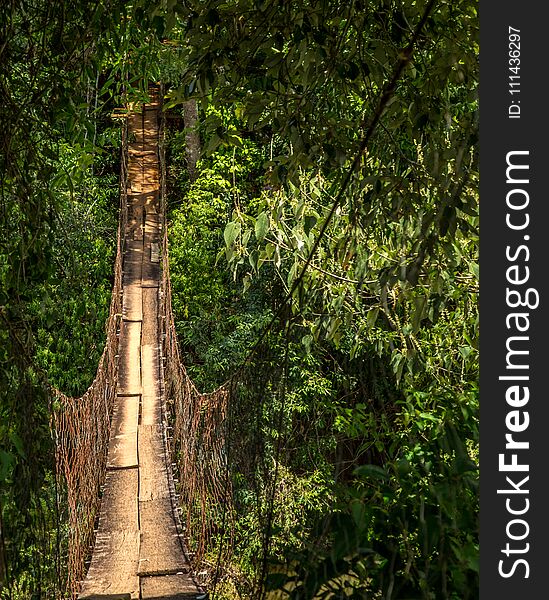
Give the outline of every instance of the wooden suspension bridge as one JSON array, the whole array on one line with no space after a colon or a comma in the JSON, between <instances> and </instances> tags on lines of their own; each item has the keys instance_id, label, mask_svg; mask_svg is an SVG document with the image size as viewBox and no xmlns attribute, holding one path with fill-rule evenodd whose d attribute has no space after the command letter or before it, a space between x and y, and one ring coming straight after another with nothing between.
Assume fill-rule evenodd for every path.
<instances>
[{"instance_id":1,"label":"wooden suspension bridge","mask_svg":"<svg viewBox=\"0 0 549 600\"><path fill-rule=\"evenodd\" d=\"M165 411L163 404L162 350L160 315L162 223L164 217L160 199L160 174L158 150L160 105L157 90L152 89L150 103L132 109L128 118L127 201L123 236L121 301L122 309L118 346L118 371L108 442L106 473L92 558L78 596L80 600L172 599L176 600L206 598L206 594L195 582L177 517L170 458L166 442Z\"/></svg>"}]
</instances>

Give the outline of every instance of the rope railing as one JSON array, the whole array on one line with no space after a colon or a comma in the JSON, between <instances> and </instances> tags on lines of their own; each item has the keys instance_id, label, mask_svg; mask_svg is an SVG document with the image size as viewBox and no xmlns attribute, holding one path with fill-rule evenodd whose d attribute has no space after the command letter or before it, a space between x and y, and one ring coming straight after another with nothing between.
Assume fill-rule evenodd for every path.
<instances>
[{"instance_id":1,"label":"rope railing","mask_svg":"<svg viewBox=\"0 0 549 600\"><path fill-rule=\"evenodd\" d=\"M228 468L226 432L231 384L226 384L211 393L200 393L189 376L181 358L172 306L172 293L169 264L168 231L166 217L166 169L164 136L165 130L163 117L162 121L159 152L161 187L161 203L163 219L162 278L161 283L160 324L164 359L163 376L164 397L170 421L174 423L173 436L168 441L168 450L173 461L179 482L178 490L187 534L187 544L192 554L194 566L199 567L205 556L213 535L223 535L225 553L230 550L232 543L232 486Z\"/></svg>"},{"instance_id":2,"label":"rope railing","mask_svg":"<svg viewBox=\"0 0 549 600\"><path fill-rule=\"evenodd\" d=\"M120 214L117 236L117 250L114 268L114 279L108 319L106 325L106 342L94 380L86 392L79 398L69 397L55 388L51 388L55 408L51 424L52 433L55 443L56 473L58 482L62 482L58 494L64 494L68 513L68 545L66 589L74 598L78 594L81 582L85 574L85 564L94 542L94 528L101 501L101 488L105 479L110 430L110 420L115 399L118 368L118 335L122 310L122 263L125 227L127 219L127 137L127 121L122 130L121 174L120 197Z\"/></svg>"},{"instance_id":3,"label":"rope railing","mask_svg":"<svg viewBox=\"0 0 549 600\"><path fill-rule=\"evenodd\" d=\"M177 469L181 502L184 511L187 531L192 533L191 548L196 566L203 558L213 533L219 534L221 523L231 516L231 481L228 475L225 436L230 388L224 385L211 393L203 394L197 390L180 359L177 337L171 304L171 285L169 274L167 236L165 232L162 286L162 315L165 326L163 333L163 354L165 358L164 375L164 387L168 410L174 423L173 437L170 452Z\"/></svg>"}]
</instances>

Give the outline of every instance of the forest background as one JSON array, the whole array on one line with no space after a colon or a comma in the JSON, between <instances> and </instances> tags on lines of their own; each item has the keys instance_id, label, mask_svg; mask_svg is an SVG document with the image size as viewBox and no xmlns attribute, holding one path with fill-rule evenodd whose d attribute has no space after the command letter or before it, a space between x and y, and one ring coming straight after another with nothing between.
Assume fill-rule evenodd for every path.
<instances>
[{"instance_id":1,"label":"forest background","mask_svg":"<svg viewBox=\"0 0 549 600\"><path fill-rule=\"evenodd\" d=\"M104 343L115 249L121 129L112 112L127 100L145 100L149 81L166 85L170 265L177 327L184 363L200 390L208 391L240 372L238 401L230 410L234 527L213 531L202 567L215 598L260 597L265 594L296 598L470 598L478 596L478 112L478 19L476 3L465 1L219 1L157 2L8 0L0 6L1 235L0 244L0 587L3 598L62 598L67 537L62 483L56 479L50 420L55 407L45 381L75 396L83 393L93 379Z\"/></svg>"}]
</instances>

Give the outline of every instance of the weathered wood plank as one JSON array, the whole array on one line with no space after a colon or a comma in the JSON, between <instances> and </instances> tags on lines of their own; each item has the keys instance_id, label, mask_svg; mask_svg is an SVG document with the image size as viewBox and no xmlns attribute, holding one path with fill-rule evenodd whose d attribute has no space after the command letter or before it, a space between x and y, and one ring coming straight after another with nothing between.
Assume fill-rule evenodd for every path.
<instances>
[{"instance_id":1,"label":"weathered wood plank","mask_svg":"<svg viewBox=\"0 0 549 600\"><path fill-rule=\"evenodd\" d=\"M99 528L105 532L114 531L138 531L138 469L127 469L108 471L106 476L99 520Z\"/></svg>"},{"instance_id":2,"label":"weathered wood plank","mask_svg":"<svg viewBox=\"0 0 549 600\"><path fill-rule=\"evenodd\" d=\"M141 375L140 360L141 326L141 322L122 321L120 329L119 352L119 365L117 394L122 395L136 395L141 394Z\"/></svg>"},{"instance_id":3,"label":"weathered wood plank","mask_svg":"<svg viewBox=\"0 0 549 600\"><path fill-rule=\"evenodd\" d=\"M144 226L144 222L143 201L140 197L140 194L131 194L128 199L127 207L128 207L127 221L124 233L125 239L128 241L139 241L143 240Z\"/></svg>"},{"instance_id":4,"label":"weathered wood plank","mask_svg":"<svg viewBox=\"0 0 549 600\"><path fill-rule=\"evenodd\" d=\"M142 287L155 287L159 285L160 281L160 264L157 262L152 262L149 260L143 262L142 271Z\"/></svg>"},{"instance_id":5,"label":"weathered wood plank","mask_svg":"<svg viewBox=\"0 0 549 600\"><path fill-rule=\"evenodd\" d=\"M142 265L144 253L143 240L126 240L123 261L123 286L125 287L133 283L140 283L142 276Z\"/></svg>"},{"instance_id":6,"label":"weathered wood plank","mask_svg":"<svg viewBox=\"0 0 549 600\"><path fill-rule=\"evenodd\" d=\"M159 192L158 187L150 191L144 196L144 200L143 205L146 212L150 214L160 214L159 197Z\"/></svg>"},{"instance_id":7,"label":"weathered wood plank","mask_svg":"<svg viewBox=\"0 0 549 600\"><path fill-rule=\"evenodd\" d=\"M143 177L143 170L142 166L139 162L134 160L130 160L128 166L128 184L131 190L131 194L137 194L141 193L142 189Z\"/></svg>"},{"instance_id":8,"label":"weathered wood plank","mask_svg":"<svg viewBox=\"0 0 549 600\"><path fill-rule=\"evenodd\" d=\"M155 214L159 214L159 195L158 188L150 191L143 195L143 204L144 210L148 213Z\"/></svg>"},{"instance_id":9,"label":"weathered wood plank","mask_svg":"<svg viewBox=\"0 0 549 600\"><path fill-rule=\"evenodd\" d=\"M146 425L152 425L160 422L161 417L160 400L160 351L158 335L158 288L145 288L142 290L143 304L142 345L142 365L143 395L141 424Z\"/></svg>"},{"instance_id":10,"label":"weathered wood plank","mask_svg":"<svg viewBox=\"0 0 549 600\"><path fill-rule=\"evenodd\" d=\"M125 244L124 261L134 261L138 262L142 260L143 252L143 243L138 240L126 240Z\"/></svg>"},{"instance_id":11,"label":"weathered wood plank","mask_svg":"<svg viewBox=\"0 0 549 600\"><path fill-rule=\"evenodd\" d=\"M121 468L138 467L138 444L137 433L139 413L140 396L133 396L121 397L117 397L113 414L111 431L109 443L108 458L107 467L112 469Z\"/></svg>"},{"instance_id":12,"label":"weathered wood plank","mask_svg":"<svg viewBox=\"0 0 549 600\"><path fill-rule=\"evenodd\" d=\"M129 172L130 175L134 175L136 179L141 178L141 183L151 182L155 177L158 186L159 162L156 152L148 151L142 151L132 157L132 166Z\"/></svg>"},{"instance_id":13,"label":"weathered wood plank","mask_svg":"<svg viewBox=\"0 0 549 600\"><path fill-rule=\"evenodd\" d=\"M157 156L157 154L156 150L147 150L145 151L138 148L136 148L130 147L128 151L130 156L133 157L140 157L148 155L152 155Z\"/></svg>"},{"instance_id":14,"label":"weathered wood plank","mask_svg":"<svg viewBox=\"0 0 549 600\"><path fill-rule=\"evenodd\" d=\"M128 593L124 593L120 594L105 594L89 596L86 596L86 600L131 600L132 596ZM81 598L81 596L78 597Z\"/></svg>"},{"instance_id":15,"label":"weathered wood plank","mask_svg":"<svg viewBox=\"0 0 549 600\"><path fill-rule=\"evenodd\" d=\"M161 235L161 220L160 215L145 210L144 225L144 260L150 260L150 245L153 243L159 244Z\"/></svg>"},{"instance_id":16,"label":"weathered wood plank","mask_svg":"<svg viewBox=\"0 0 549 600\"><path fill-rule=\"evenodd\" d=\"M142 280L142 259L137 260L128 260L124 261L123 268L123 274L122 279L123 287L127 287L133 283L140 284Z\"/></svg>"},{"instance_id":17,"label":"weathered wood plank","mask_svg":"<svg viewBox=\"0 0 549 600\"><path fill-rule=\"evenodd\" d=\"M146 501L139 501L139 511L141 527L141 534L139 564L139 575L166 574L190 571L190 566L185 558L176 528L170 498L164 497Z\"/></svg>"},{"instance_id":18,"label":"weathered wood plank","mask_svg":"<svg viewBox=\"0 0 549 600\"><path fill-rule=\"evenodd\" d=\"M165 457L161 427L160 423L152 425L140 425L138 432L139 462L139 500L144 502L162 498L169 498L169 490L166 470Z\"/></svg>"},{"instance_id":19,"label":"weathered wood plank","mask_svg":"<svg viewBox=\"0 0 549 600\"><path fill-rule=\"evenodd\" d=\"M96 545L88 573L78 600L86 600L115 597L127 598L133 600L139 599L139 579L137 572L139 545L139 531L112 531L108 533L98 532L96 539Z\"/></svg>"},{"instance_id":20,"label":"weathered wood plank","mask_svg":"<svg viewBox=\"0 0 549 600\"><path fill-rule=\"evenodd\" d=\"M123 302L122 315L124 320L129 321L141 321L143 317L142 306L143 302L142 297L142 289L140 283L133 283L125 286L123 296Z\"/></svg>"},{"instance_id":21,"label":"weathered wood plank","mask_svg":"<svg viewBox=\"0 0 549 600\"><path fill-rule=\"evenodd\" d=\"M137 497L138 491L138 469L124 469L107 472L104 495L102 499L98 531L91 563L79 598L88 600L107 595L128 595L132 599L139 599L139 580L137 574L140 541Z\"/></svg>"},{"instance_id":22,"label":"weathered wood plank","mask_svg":"<svg viewBox=\"0 0 549 600\"><path fill-rule=\"evenodd\" d=\"M153 262L159 262L160 260L160 248L159 243L151 242L150 247L150 261Z\"/></svg>"},{"instance_id":23,"label":"weathered wood plank","mask_svg":"<svg viewBox=\"0 0 549 600\"><path fill-rule=\"evenodd\" d=\"M158 114L156 110L144 110L144 118L142 119L143 129L144 138L146 142L157 142L158 138Z\"/></svg>"},{"instance_id":24,"label":"weathered wood plank","mask_svg":"<svg viewBox=\"0 0 549 600\"><path fill-rule=\"evenodd\" d=\"M160 423L161 419L160 394L159 367L159 352L158 347L150 345L143 345L141 349L143 360L143 373L142 400L141 423L144 425L151 425ZM149 291L157 291L153 287L146 290Z\"/></svg>"},{"instance_id":25,"label":"weathered wood plank","mask_svg":"<svg viewBox=\"0 0 549 600\"><path fill-rule=\"evenodd\" d=\"M143 344L158 347L158 297L159 295L158 290L150 290L144 289L142 293L143 301L143 313L144 317L143 330Z\"/></svg>"},{"instance_id":26,"label":"weathered wood plank","mask_svg":"<svg viewBox=\"0 0 549 600\"><path fill-rule=\"evenodd\" d=\"M138 140L137 133L141 130L142 126L142 115L140 111L136 111L131 114L128 120L128 127L130 134L134 134Z\"/></svg>"},{"instance_id":27,"label":"weathered wood plank","mask_svg":"<svg viewBox=\"0 0 549 600\"><path fill-rule=\"evenodd\" d=\"M182 574L174 574L165 576L145 577L141 578L141 598L144 600L186 600L203 598L207 598L206 594L201 593L188 575Z\"/></svg>"}]
</instances>

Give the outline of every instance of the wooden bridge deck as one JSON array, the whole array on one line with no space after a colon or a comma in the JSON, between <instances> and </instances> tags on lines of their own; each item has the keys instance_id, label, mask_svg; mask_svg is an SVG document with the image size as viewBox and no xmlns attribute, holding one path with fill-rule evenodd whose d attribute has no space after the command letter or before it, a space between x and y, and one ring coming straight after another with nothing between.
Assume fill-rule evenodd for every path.
<instances>
[{"instance_id":1,"label":"wooden bridge deck","mask_svg":"<svg viewBox=\"0 0 549 600\"><path fill-rule=\"evenodd\" d=\"M161 351L158 322L158 299L160 279L159 251L161 232L159 189L158 136L158 104L154 101L130 116L129 131L130 139L128 169L129 180L128 199L128 222L124 233L125 245L123 265L123 311L120 334L117 397L113 415L107 467L107 474L93 556L79 596L80 600L172 599L177 600L206 597L193 581L174 518L162 426L160 371Z\"/></svg>"}]
</instances>

